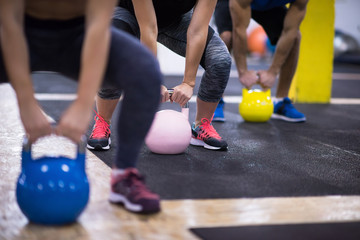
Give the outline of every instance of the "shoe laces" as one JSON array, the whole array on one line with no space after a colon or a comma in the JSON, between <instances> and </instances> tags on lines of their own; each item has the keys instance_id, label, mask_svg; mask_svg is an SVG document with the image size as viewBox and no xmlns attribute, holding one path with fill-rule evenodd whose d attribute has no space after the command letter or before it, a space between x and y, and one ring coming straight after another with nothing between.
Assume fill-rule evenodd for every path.
<instances>
[{"instance_id":1,"label":"shoe laces","mask_svg":"<svg viewBox=\"0 0 360 240\"><path fill-rule=\"evenodd\" d=\"M150 192L150 190L146 187L145 182L145 177L139 174L137 170L129 170L126 175L125 180L126 184L130 187L136 199L145 198L151 198L155 195L154 194Z\"/></svg>"},{"instance_id":2,"label":"shoe laces","mask_svg":"<svg viewBox=\"0 0 360 240\"><path fill-rule=\"evenodd\" d=\"M110 127L110 125L95 111L94 111L96 115L94 119L95 119L95 123L91 136L93 138L103 138L109 136L111 132Z\"/></svg>"},{"instance_id":3,"label":"shoe laces","mask_svg":"<svg viewBox=\"0 0 360 240\"><path fill-rule=\"evenodd\" d=\"M202 118L201 121L201 123L199 127L202 129L202 133L199 135L205 135L209 137L218 138L216 139L221 139L220 135L217 132L208 119L204 118Z\"/></svg>"},{"instance_id":4,"label":"shoe laces","mask_svg":"<svg viewBox=\"0 0 360 240\"><path fill-rule=\"evenodd\" d=\"M283 101L283 106L289 109L293 109L294 107L290 99L288 98L284 98Z\"/></svg>"}]
</instances>

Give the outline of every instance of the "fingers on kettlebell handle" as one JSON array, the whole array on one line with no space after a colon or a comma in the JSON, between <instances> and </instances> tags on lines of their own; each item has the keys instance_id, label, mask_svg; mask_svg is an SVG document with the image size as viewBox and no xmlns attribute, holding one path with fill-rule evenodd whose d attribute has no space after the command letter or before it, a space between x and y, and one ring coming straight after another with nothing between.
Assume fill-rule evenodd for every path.
<instances>
[{"instance_id":1,"label":"fingers on kettlebell handle","mask_svg":"<svg viewBox=\"0 0 360 240\"><path fill-rule=\"evenodd\" d=\"M173 96L174 90L175 89L170 88L169 90L168 88L169 98L170 102L173 103L172 94Z\"/></svg>"},{"instance_id":2,"label":"fingers on kettlebell handle","mask_svg":"<svg viewBox=\"0 0 360 240\"><path fill-rule=\"evenodd\" d=\"M168 90L170 97L171 97L174 92L174 89L171 88L169 89Z\"/></svg>"},{"instance_id":3,"label":"fingers on kettlebell handle","mask_svg":"<svg viewBox=\"0 0 360 240\"><path fill-rule=\"evenodd\" d=\"M256 84L260 84L260 74L258 72L256 73L257 79Z\"/></svg>"},{"instance_id":4,"label":"fingers on kettlebell handle","mask_svg":"<svg viewBox=\"0 0 360 240\"><path fill-rule=\"evenodd\" d=\"M170 89L172 88L168 89L168 90L170 97L170 101L173 102L172 96L174 92L174 89ZM180 104L182 108L189 108L189 104L187 100L186 102L185 102L182 104Z\"/></svg>"}]
</instances>

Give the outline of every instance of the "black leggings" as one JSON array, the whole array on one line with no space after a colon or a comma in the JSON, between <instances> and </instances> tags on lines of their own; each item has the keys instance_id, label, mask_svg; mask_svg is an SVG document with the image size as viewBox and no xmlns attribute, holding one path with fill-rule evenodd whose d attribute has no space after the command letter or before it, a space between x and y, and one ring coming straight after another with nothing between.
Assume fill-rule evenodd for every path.
<instances>
[{"instance_id":1,"label":"black leggings","mask_svg":"<svg viewBox=\"0 0 360 240\"><path fill-rule=\"evenodd\" d=\"M160 101L160 86L162 83L162 77L159 66L157 61L151 52L141 45L137 39L112 27L111 29L111 43L109 56L103 86L108 86L115 87L122 90L124 96L121 110L119 114L116 128L118 139L118 145L116 157L114 165L119 168L135 167L139 153ZM26 16L25 25L25 32L29 51L31 71L50 71L57 72L72 79L77 81L79 74L82 44L84 37L84 19L80 18L64 21L45 21L32 18ZM5 69L0 46L0 83L8 81Z\"/></svg>"}]
</instances>

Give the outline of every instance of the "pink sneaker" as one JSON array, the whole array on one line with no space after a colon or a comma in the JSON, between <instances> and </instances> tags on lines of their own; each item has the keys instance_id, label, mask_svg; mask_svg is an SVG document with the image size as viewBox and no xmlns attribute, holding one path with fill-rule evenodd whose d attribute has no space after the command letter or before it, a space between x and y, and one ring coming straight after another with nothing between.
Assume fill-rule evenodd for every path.
<instances>
[{"instance_id":1,"label":"pink sneaker","mask_svg":"<svg viewBox=\"0 0 360 240\"><path fill-rule=\"evenodd\" d=\"M126 169L124 174L122 174L115 176L112 173L111 180L111 190L109 200L113 203L119 204L123 204L126 209L132 212L141 213L155 213L160 211L160 199L158 195L153 193L146 187L144 177L140 175L137 169L133 168Z\"/></svg>"}]
</instances>

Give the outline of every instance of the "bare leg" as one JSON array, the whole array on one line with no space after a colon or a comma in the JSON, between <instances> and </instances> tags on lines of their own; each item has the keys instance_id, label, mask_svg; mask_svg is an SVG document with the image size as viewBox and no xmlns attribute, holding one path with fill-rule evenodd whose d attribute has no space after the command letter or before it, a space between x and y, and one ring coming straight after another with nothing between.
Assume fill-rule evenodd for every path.
<instances>
[{"instance_id":1,"label":"bare leg","mask_svg":"<svg viewBox=\"0 0 360 240\"><path fill-rule=\"evenodd\" d=\"M230 53L232 49L232 32L230 31L224 31L224 32L220 34L220 37L224 42L226 46Z\"/></svg>"},{"instance_id":2,"label":"bare leg","mask_svg":"<svg viewBox=\"0 0 360 240\"><path fill-rule=\"evenodd\" d=\"M98 96L96 96L96 105L98 113L106 122L110 124L113 113L119 101L119 99L113 99L109 100L107 99L103 99Z\"/></svg>"},{"instance_id":3,"label":"bare leg","mask_svg":"<svg viewBox=\"0 0 360 240\"><path fill-rule=\"evenodd\" d=\"M210 121L212 118L215 110L218 104L218 102L207 102L203 101L198 98L197 99L197 111L196 115L195 124L196 128L199 124L200 126L201 120L202 118L206 118Z\"/></svg>"},{"instance_id":4,"label":"bare leg","mask_svg":"<svg viewBox=\"0 0 360 240\"><path fill-rule=\"evenodd\" d=\"M279 82L277 88L276 97L279 98L283 98L288 96L288 94L291 84L293 78L296 70L298 60L300 43L301 36L300 33L299 33L297 38L284 64L281 69L279 77Z\"/></svg>"}]
</instances>

